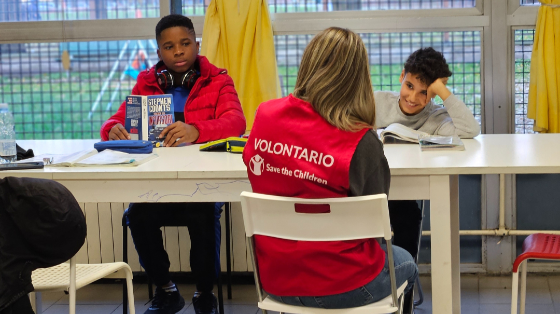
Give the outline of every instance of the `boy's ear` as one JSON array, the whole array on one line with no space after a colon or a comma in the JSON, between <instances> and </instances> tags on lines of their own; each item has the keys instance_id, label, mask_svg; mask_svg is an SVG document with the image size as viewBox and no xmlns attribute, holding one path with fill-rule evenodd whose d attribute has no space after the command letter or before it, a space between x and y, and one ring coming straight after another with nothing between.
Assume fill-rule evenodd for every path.
<instances>
[{"instance_id":1,"label":"boy's ear","mask_svg":"<svg viewBox=\"0 0 560 314\"><path fill-rule=\"evenodd\" d=\"M196 42L196 46L197 56L199 54L200 48L200 44L197 40Z\"/></svg>"},{"instance_id":2,"label":"boy's ear","mask_svg":"<svg viewBox=\"0 0 560 314\"><path fill-rule=\"evenodd\" d=\"M400 76L399 81L402 85L405 75L405 70L403 69ZM158 53L159 55L159 52Z\"/></svg>"},{"instance_id":3,"label":"boy's ear","mask_svg":"<svg viewBox=\"0 0 560 314\"><path fill-rule=\"evenodd\" d=\"M158 47L157 51L158 59L161 60L162 60L160 52L160 50Z\"/></svg>"}]
</instances>

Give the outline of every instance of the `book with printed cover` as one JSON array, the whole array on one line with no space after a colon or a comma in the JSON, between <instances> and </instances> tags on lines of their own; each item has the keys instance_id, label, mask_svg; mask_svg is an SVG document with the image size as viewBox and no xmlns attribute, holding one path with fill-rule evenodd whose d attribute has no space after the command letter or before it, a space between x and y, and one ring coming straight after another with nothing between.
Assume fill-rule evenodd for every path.
<instances>
[{"instance_id":1,"label":"book with printed cover","mask_svg":"<svg viewBox=\"0 0 560 314\"><path fill-rule=\"evenodd\" d=\"M415 144L419 143L419 136L428 136L429 134L421 131L415 130L398 123L393 123L388 126L384 129L378 129L378 134L381 141L385 144Z\"/></svg>"},{"instance_id":2,"label":"book with printed cover","mask_svg":"<svg viewBox=\"0 0 560 314\"><path fill-rule=\"evenodd\" d=\"M173 96L170 94L152 95L148 96L130 95L126 97L126 106L125 127L132 140L147 140L153 143L160 142L159 135L163 129L175 122L174 115Z\"/></svg>"}]
</instances>

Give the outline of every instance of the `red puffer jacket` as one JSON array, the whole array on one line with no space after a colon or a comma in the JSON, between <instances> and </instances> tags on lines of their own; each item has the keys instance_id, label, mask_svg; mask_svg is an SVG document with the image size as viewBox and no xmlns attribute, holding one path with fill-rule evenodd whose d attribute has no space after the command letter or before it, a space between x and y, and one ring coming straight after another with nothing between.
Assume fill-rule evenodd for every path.
<instances>
[{"instance_id":1,"label":"red puffer jacket","mask_svg":"<svg viewBox=\"0 0 560 314\"><path fill-rule=\"evenodd\" d=\"M246 128L246 122L233 81L225 69L220 69L213 65L203 56L197 57L200 68L200 77L196 82L190 93L184 106L185 123L193 125L200 133L199 137L195 143L201 143L243 134ZM154 67L140 73L131 95L159 95L164 93L157 83ZM112 127L118 123L124 124L126 107L124 101L117 112L102 125L100 133L102 140L106 141ZM165 69L161 67L157 70Z\"/></svg>"}]
</instances>

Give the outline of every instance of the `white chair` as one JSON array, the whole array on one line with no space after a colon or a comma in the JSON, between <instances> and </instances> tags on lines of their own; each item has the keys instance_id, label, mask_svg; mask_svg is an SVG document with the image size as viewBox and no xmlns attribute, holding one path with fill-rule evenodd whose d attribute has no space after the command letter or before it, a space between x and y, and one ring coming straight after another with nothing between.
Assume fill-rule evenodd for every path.
<instances>
[{"instance_id":1,"label":"white chair","mask_svg":"<svg viewBox=\"0 0 560 314\"><path fill-rule=\"evenodd\" d=\"M266 314L268 310L283 313L306 314L325 314L329 313L346 314L402 313L403 292L407 284L407 281L397 289L396 285L387 198L385 194L368 196L326 199L305 199L273 196L247 192L242 192L241 197L242 208L245 230L253 263L255 280L259 302L258 307ZM262 235L291 240L312 241L339 241L381 237L386 240L392 292L390 296L375 303L360 307L344 309L324 309L287 305L276 301L268 297L263 297L263 291L261 287L254 247L254 235ZM330 208L330 213L312 214L296 213L294 204L328 204Z\"/></svg>"},{"instance_id":2,"label":"white chair","mask_svg":"<svg viewBox=\"0 0 560 314\"><path fill-rule=\"evenodd\" d=\"M32 282L37 294L36 311L37 314L41 313L40 292L66 291L69 295L69 314L76 314L76 290L77 290L101 278L125 278L127 283L127 294L130 314L135 314L132 279L133 277L132 272L128 264L121 262L94 264L76 264L75 257L72 257L69 263L64 263L48 268L41 268L32 272Z\"/></svg>"}]
</instances>

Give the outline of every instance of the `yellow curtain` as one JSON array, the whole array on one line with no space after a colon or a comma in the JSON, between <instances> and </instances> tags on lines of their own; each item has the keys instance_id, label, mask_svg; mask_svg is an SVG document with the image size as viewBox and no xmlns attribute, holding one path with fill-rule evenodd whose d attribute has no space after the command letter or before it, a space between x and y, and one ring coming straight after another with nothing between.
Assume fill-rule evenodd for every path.
<instances>
[{"instance_id":1,"label":"yellow curtain","mask_svg":"<svg viewBox=\"0 0 560 314\"><path fill-rule=\"evenodd\" d=\"M546 133L560 133L560 23L560 0L540 0L541 4L538 14L531 61L528 110L527 117L534 120L534 131Z\"/></svg>"},{"instance_id":2,"label":"yellow curtain","mask_svg":"<svg viewBox=\"0 0 560 314\"><path fill-rule=\"evenodd\" d=\"M233 80L241 102L247 122L247 129L251 129L257 107L262 102L281 97L280 85L278 76L272 26L269 15L267 0L212 0L207 10L203 32L201 54L207 57L211 63L219 67L226 68Z\"/></svg>"}]
</instances>

